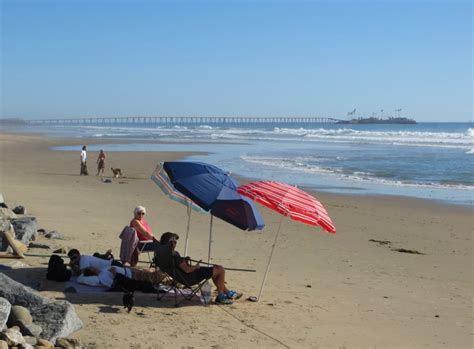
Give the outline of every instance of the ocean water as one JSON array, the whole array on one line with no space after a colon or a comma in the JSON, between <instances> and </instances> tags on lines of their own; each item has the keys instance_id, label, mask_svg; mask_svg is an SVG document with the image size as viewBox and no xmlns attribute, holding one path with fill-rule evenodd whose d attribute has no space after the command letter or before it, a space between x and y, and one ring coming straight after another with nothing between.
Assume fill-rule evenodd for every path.
<instances>
[{"instance_id":1,"label":"ocean water","mask_svg":"<svg viewBox=\"0 0 474 349\"><path fill-rule=\"evenodd\" d=\"M474 123L421 123L413 125L349 125L323 124L312 127L305 125L251 125L234 127L224 126L169 127L99 126L74 127L70 126L59 126L42 129L35 127L28 130L59 136L78 137L78 146L56 147L61 150L79 151L82 144L81 138L89 137L110 140L108 144L88 147L92 152L103 148L106 152L123 151L204 151L211 154L194 156L190 160L208 162L238 175L258 179L270 179L322 191L362 195L370 194L401 195L449 202L464 205L472 205L474 190ZM131 144L115 144L112 139L128 139ZM145 144L150 140L158 140L170 144Z\"/></svg>"}]
</instances>

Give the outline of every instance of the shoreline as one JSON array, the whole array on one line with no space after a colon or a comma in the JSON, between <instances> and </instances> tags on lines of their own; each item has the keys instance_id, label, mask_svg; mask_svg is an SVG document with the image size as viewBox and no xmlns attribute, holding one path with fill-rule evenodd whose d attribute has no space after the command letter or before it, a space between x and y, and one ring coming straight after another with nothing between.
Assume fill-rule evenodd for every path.
<instances>
[{"instance_id":1,"label":"shoreline","mask_svg":"<svg viewBox=\"0 0 474 349\"><path fill-rule=\"evenodd\" d=\"M21 261L25 266L8 272L13 278L29 283L41 282L40 293L73 302L85 328L73 335L90 348L211 346L252 347L376 346L381 347L469 347L472 343L472 210L420 199L386 196L363 197L316 192L316 196L324 204L337 229L335 236L320 229L295 222L257 205L267 225L263 232L243 232L218 219L214 223L213 261L225 266L256 269L257 273L227 272L226 277L229 286L245 293L244 298L229 307L202 307L198 300L174 309L172 299L159 302L151 295L137 294L135 309L129 315L121 307L121 294L65 294L63 284L44 281L46 258L30 256ZM184 250L185 207L167 198L149 178L158 161L171 161L187 156L188 152L112 152L106 161L106 175L113 183L103 183L95 174L96 152L89 152L91 176L79 176L79 152L50 151L48 147L62 142L77 144L77 139L66 140L29 135L25 136L0 133L0 190L9 206L24 205L30 215L37 216L39 228L59 231L66 240L44 241L53 247L77 248L87 254L112 248L117 256L119 245L118 233L130 222L132 209L139 204L147 207L148 221L157 235L167 230L181 234L179 251ZM197 259L207 256L209 215L192 214L190 236L190 256ZM281 221L282 227L261 303L246 302L245 298L258 293L276 230ZM108 170L110 166L123 168L124 178L112 179ZM419 251L422 255L399 252L403 250Z\"/></svg>"},{"instance_id":2,"label":"shoreline","mask_svg":"<svg viewBox=\"0 0 474 349\"><path fill-rule=\"evenodd\" d=\"M326 195L340 197L343 199L346 197L357 198L366 198L369 200L381 198L383 200L407 200L420 201L420 205L424 204L433 205L437 207L442 206L458 208L462 210L473 211L473 202L468 203L460 202L454 202L444 199L431 198L431 199L408 195L367 193L346 193L328 190L320 190L307 186L300 187L314 195ZM107 140L102 140L95 138L82 138L66 139L62 137L49 136L45 134L6 132L0 129L0 134L38 137L44 139L48 139L54 143L48 147L54 147L79 146L84 143L88 145L117 144L134 144L135 142L130 139L126 140L119 138L107 138ZM155 153L180 153L179 159L183 159L197 155L206 155L210 152L202 151L169 151L165 150L161 151L109 150L110 153ZM146 140L140 139L138 143L143 144L161 144L166 145L179 144L177 145L185 144L192 145L196 142L175 142L161 141L149 139ZM234 174L234 177L238 179L242 184L262 179L255 178L241 174ZM56 152L73 152L76 150L65 150L47 149ZM214 144L207 142L201 142L204 144ZM83 143L74 141L84 141ZM351 187L352 191L355 188Z\"/></svg>"}]
</instances>

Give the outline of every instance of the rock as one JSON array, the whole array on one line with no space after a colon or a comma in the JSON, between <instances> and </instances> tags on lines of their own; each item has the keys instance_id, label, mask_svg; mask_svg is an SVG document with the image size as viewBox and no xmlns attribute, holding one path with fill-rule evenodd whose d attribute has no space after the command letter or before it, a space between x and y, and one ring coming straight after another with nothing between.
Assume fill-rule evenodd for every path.
<instances>
[{"instance_id":1,"label":"rock","mask_svg":"<svg viewBox=\"0 0 474 349\"><path fill-rule=\"evenodd\" d=\"M37 340L37 344L36 344L38 347L42 347L52 349L54 349L54 344L44 339L40 338L38 339Z\"/></svg>"},{"instance_id":2,"label":"rock","mask_svg":"<svg viewBox=\"0 0 474 349\"><path fill-rule=\"evenodd\" d=\"M29 324L25 324L21 321L19 321L18 324L20 328L20 332L25 336L29 336L38 337L41 335L42 331L42 327L38 325L33 323Z\"/></svg>"},{"instance_id":3,"label":"rock","mask_svg":"<svg viewBox=\"0 0 474 349\"><path fill-rule=\"evenodd\" d=\"M34 323L41 326L43 330L41 336L46 339L54 343L58 337L65 337L82 328L83 324L76 312L72 304L66 301L61 300L38 306L31 310L31 314L33 318Z\"/></svg>"},{"instance_id":4,"label":"rock","mask_svg":"<svg viewBox=\"0 0 474 349\"><path fill-rule=\"evenodd\" d=\"M71 338L58 338L56 342L56 347L65 348L81 348L82 346L82 344L80 340L79 339Z\"/></svg>"},{"instance_id":5,"label":"rock","mask_svg":"<svg viewBox=\"0 0 474 349\"><path fill-rule=\"evenodd\" d=\"M5 340L10 347L13 346L21 345L26 344L26 343L22 335L19 331L15 329L10 328L0 333L0 339L1 339Z\"/></svg>"},{"instance_id":6,"label":"rock","mask_svg":"<svg viewBox=\"0 0 474 349\"><path fill-rule=\"evenodd\" d=\"M21 284L13 280L4 274L0 272L0 296L6 299L10 304L19 305L26 307L31 311L32 307L40 306L46 304L50 302L49 298L43 296L38 293L32 289Z\"/></svg>"},{"instance_id":7,"label":"rock","mask_svg":"<svg viewBox=\"0 0 474 349\"><path fill-rule=\"evenodd\" d=\"M19 347L19 348L24 349L35 349L34 346L29 344L25 342L25 344L21 344Z\"/></svg>"},{"instance_id":8,"label":"rock","mask_svg":"<svg viewBox=\"0 0 474 349\"><path fill-rule=\"evenodd\" d=\"M10 312L11 308L11 304L8 301L8 300L4 298L0 298L0 330L1 332L4 328L6 324L9 317Z\"/></svg>"},{"instance_id":9,"label":"rock","mask_svg":"<svg viewBox=\"0 0 474 349\"><path fill-rule=\"evenodd\" d=\"M0 207L0 217L4 220L9 220L18 218L17 216L11 209L7 208Z\"/></svg>"},{"instance_id":10,"label":"rock","mask_svg":"<svg viewBox=\"0 0 474 349\"><path fill-rule=\"evenodd\" d=\"M6 341L4 340L0 340L0 349L8 349L8 345Z\"/></svg>"},{"instance_id":11,"label":"rock","mask_svg":"<svg viewBox=\"0 0 474 349\"><path fill-rule=\"evenodd\" d=\"M67 254L67 250L63 247L62 247L54 251L52 252L54 253L63 254Z\"/></svg>"},{"instance_id":12,"label":"rock","mask_svg":"<svg viewBox=\"0 0 474 349\"><path fill-rule=\"evenodd\" d=\"M30 242L28 246L28 248L35 248L46 249L50 249L51 247L49 245L37 243Z\"/></svg>"},{"instance_id":13,"label":"rock","mask_svg":"<svg viewBox=\"0 0 474 349\"><path fill-rule=\"evenodd\" d=\"M63 239L63 237L59 232L55 231L51 231L47 233L46 232L44 236L49 239Z\"/></svg>"},{"instance_id":14,"label":"rock","mask_svg":"<svg viewBox=\"0 0 474 349\"><path fill-rule=\"evenodd\" d=\"M28 309L22 306L18 305L15 305L11 307L10 315L8 321L8 325L10 326L19 325L19 322L21 322L25 325L27 325L32 324L33 320L31 315Z\"/></svg>"},{"instance_id":15,"label":"rock","mask_svg":"<svg viewBox=\"0 0 474 349\"><path fill-rule=\"evenodd\" d=\"M21 218L13 219L11 220L15 233L16 238L20 241L26 245L28 245L31 240L36 240L37 234L37 222L35 217L23 217Z\"/></svg>"},{"instance_id":16,"label":"rock","mask_svg":"<svg viewBox=\"0 0 474 349\"><path fill-rule=\"evenodd\" d=\"M26 209L22 206L20 205L12 209L13 212L18 215L19 214L23 215L26 214Z\"/></svg>"},{"instance_id":17,"label":"rock","mask_svg":"<svg viewBox=\"0 0 474 349\"><path fill-rule=\"evenodd\" d=\"M26 336L24 335L23 337L26 343L30 345L35 346L37 343L37 338L32 336Z\"/></svg>"}]
</instances>

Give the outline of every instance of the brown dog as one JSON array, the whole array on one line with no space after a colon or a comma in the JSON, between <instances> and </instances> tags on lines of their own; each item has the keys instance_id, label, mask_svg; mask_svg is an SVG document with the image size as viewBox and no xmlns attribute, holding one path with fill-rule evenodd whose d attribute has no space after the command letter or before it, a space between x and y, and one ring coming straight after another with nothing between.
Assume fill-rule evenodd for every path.
<instances>
[{"instance_id":1,"label":"brown dog","mask_svg":"<svg viewBox=\"0 0 474 349\"><path fill-rule=\"evenodd\" d=\"M112 171L115 178L118 178L123 176L120 168L111 168L111 172Z\"/></svg>"}]
</instances>

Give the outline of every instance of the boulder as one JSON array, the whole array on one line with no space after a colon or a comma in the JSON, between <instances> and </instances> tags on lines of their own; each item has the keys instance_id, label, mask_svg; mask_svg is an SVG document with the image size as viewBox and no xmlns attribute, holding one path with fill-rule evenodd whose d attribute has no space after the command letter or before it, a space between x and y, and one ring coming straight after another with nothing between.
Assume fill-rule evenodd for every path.
<instances>
[{"instance_id":1,"label":"boulder","mask_svg":"<svg viewBox=\"0 0 474 349\"><path fill-rule=\"evenodd\" d=\"M21 327L19 324L20 322L26 325L32 324L33 320L31 315L28 309L22 306L18 305L13 305L11 308L10 315L8 321L8 325L11 326L17 325Z\"/></svg>"},{"instance_id":2,"label":"boulder","mask_svg":"<svg viewBox=\"0 0 474 349\"><path fill-rule=\"evenodd\" d=\"M12 210L15 214L20 215L18 214L22 215L26 214L26 210L23 206L19 205L12 209Z\"/></svg>"},{"instance_id":3,"label":"boulder","mask_svg":"<svg viewBox=\"0 0 474 349\"><path fill-rule=\"evenodd\" d=\"M8 343L4 340L0 340L0 349L9 349L8 347Z\"/></svg>"},{"instance_id":4,"label":"boulder","mask_svg":"<svg viewBox=\"0 0 474 349\"><path fill-rule=\"evenodd\" d=\"M72 304L66 301L61 300L38 306L31 310L31 314L33 318L34 323L41 326L43 330L41 336L46 339L54 343L58 337L65 337L82 328L83 324L76 312Z\"/></svg>"},{"instance_id":5,"label":"boulder","mask_svg":"<svg viewBox=\"0 0 474 349\"><path fill-rule=\"evenodd\" d=\"M36 338L40 336L42 332L42 328L38 325L33 323L27 324L25 324L21 321L17 322L20 328L20 332L25 336L31 336L36 337Z\"/></svg>"},{"instance_id":6,"label":"boulder","mask_svg":"<svg viewBox=\"0 0 474 349\"><path fill-rule=\"evenodd\" d=\"M1 332L4 328L6 324L9 317L10 312L11 308L11 304L10 303L7 299L3 298L0 297L0 330Z\"/></svg>"},{"instance_id":7,"label":"boulder","mask_svg":"<svg viewBox=\"0 0 474 349\"><path fill-rule=\"evenodd\" d=\"M50 299L41 295L32 289L24 285L13 280L4 274L0 272L0 296L6 299L11 304L16 305L20 305L26 307L31 311L32 307L40 306L49 303Z\"/></svg>"},{"instance_id":8,"label":"boulder","mask_svg":"<svg viewBox=\"0 0 474 349\"><path fill-rule=\"evenodd\" d=\"M37 229L37 222L35 217L23 217L21 218L13 219L11 220L15 233L16 239L20 241L26 245L28 245L31 240L36 240L37 234L38 236Z\"/></svg>"}]
</instances>

